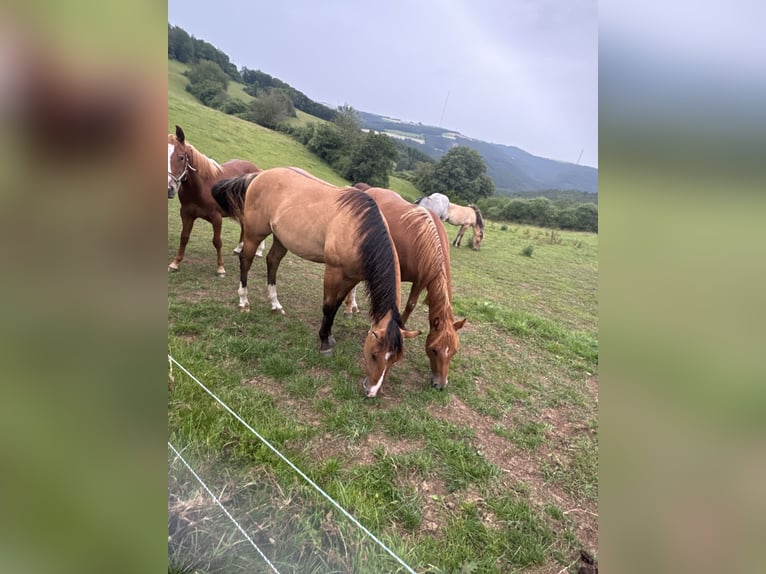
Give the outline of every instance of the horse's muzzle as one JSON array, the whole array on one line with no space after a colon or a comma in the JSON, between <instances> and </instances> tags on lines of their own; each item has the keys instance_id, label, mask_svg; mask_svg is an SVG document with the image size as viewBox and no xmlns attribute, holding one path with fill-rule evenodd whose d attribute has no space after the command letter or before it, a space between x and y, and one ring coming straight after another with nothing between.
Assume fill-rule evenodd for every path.
<instances>
[{"instance_id":1,"label":"horse's muzzle","mask_svg":"<svg viewBox=\"0 0 766 574\"><path fill-rule=\"evenodd\" d=\"M444 390L447 385L447 379L442 380L440 376L432 372L431 375L431 387L435 388L438 390Z\"/></svg>"},{"instance_id":2,"label":"horse's muzzle","mask_svg":"<svg viewBox=\"0 0 766 574\"><path fill-rule=\"evenodd\" d=\"M168 186L168 199L173 199L175 196L176 191L175 187L172 186Z\"/></svg>"}]
</instances>

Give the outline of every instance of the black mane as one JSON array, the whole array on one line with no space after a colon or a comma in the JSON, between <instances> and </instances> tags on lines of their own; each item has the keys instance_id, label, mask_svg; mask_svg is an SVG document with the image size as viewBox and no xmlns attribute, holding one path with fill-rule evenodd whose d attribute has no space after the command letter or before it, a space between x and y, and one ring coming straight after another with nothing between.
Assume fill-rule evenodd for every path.
<instances>
[{"instance_id":1,"label":"black mane","mask_svg":"<svg viewBox=\"0 0 766 574\"><path fill-rule=\"evenodd\" d=\"M394 247L382 216L374 200L365 193L355 189L350 189L342 193L338 201L341 208L347 208L359 218L359 251L371 307L370 314L374 322L380 321L388 311L392 310L392 320L389 324L386 339L391 350L398 351L403 345L400 331L401 319L397 304Z\"/></svg>"}]
</instances>

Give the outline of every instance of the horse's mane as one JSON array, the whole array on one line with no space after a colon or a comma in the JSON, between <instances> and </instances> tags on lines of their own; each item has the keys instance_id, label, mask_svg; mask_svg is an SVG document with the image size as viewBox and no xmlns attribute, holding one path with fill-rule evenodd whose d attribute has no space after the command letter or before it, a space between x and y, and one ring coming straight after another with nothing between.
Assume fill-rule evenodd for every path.
<instances>
[{"instance_id":1,"label":"horse's mane","mask_svg":"<svg viewBox=\"0 0 766 574\"><path fill-rule=\"evenodd\" d=\"M203 181L208 180L216 179L221 176L222 169L221 165L213 159L207 156L198 150L190 142L186 141L184 143L189 152L189 164L193 167L197 174ZM169 134L169 142L175 145L179 144L177 137L173 134Z\"/></svg>"},{"instance_id":2,"label":"horse's mane","mask_svg":"<svg viewBox=\"0 0 766 574\"><path fill-rule=\"evenodd\" d=\"M338 202L341 209L347 209L359 219L358 236L360 257L371 306L370 314L374 322L379 322L390 309L392 316L385 336L389 349L398 353L402 348L402 337L399 329L402 325L397 302L396 270L394 255L394 247L384 220L374 200L364 192L354 188L349 188L339 194ZM381 281L371 280L381 276Z\"/></svg>"},{"instance_id":3,"label":"horse's mane","mask_svg":"<svg viewBox=\"0 0 766 574\"><path fill-rule=\"evenodd\" d=\"M476 223L482 231L483 233L484 229L484 225L482 217L479 208L475 205L468 206L473 208L476 214Z\"/></svg>"},{"instance_id":4,"label":"horse's mane","mask_svg":"<svg viewBox=\"0 0 766 574\"><path fill-rule=\"evenodd\" d=\"M427 209L422 207L415 207L404 213L402 217L402 221L416 249L415 255L421 266L426 265L424 282L428 293L429 314L433 313L452 319L451 296L451 278L449 264L449 251L445 248L433 218ZM443 296L440 302L435 300L430 295L437 291L441 292Z\"/></svg>"}]
</instances>

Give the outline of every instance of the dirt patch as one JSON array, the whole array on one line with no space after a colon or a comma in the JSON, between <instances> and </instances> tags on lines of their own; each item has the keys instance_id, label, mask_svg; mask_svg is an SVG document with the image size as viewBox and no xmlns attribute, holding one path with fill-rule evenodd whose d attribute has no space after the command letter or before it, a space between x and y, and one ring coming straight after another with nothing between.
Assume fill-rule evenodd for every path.
<instances>
[{"instance_id":1,"label":"dirt patch","mask_svg":"<svg viewBox=\"0 0 766 574\"><path fill-rule=\"evenodd\" d=\"M522 490L528 492L529 501L540 509L549 504L555 504L571 522L575 534L586 550L596 552L598 548L598 517L596 504L588 500L576 500L561 488L544 480L542 470L543 464L561 450L561 446L568 443L574 438L590 431L586 423L578 422L569 409L545 409L540 418L552 427L544 444L534 450L523 450L493 431L497 425L513 425L508 416L498 419L480 415L454 395L447 406L430 406L429 411L433 416L471 429L475 436L472 442L475 449L502 471L504 477L501 481L501 488L508 490ZM461 500L467 501L465 493L461 493Z\"/></svg>"}]
</instances>

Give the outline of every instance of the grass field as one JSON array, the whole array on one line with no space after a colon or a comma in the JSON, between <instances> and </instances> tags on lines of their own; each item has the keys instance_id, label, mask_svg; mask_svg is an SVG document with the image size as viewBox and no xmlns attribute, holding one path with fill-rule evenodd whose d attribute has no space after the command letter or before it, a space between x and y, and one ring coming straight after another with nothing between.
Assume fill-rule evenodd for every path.
<instances>
[{"instance_id":1,"label":"grass field","mask_svg":"<svg viewBox=\"0 0 766 574\"><path fill-rule=\"evenodd\" d=\"M230 253L237 242L239 228L229 220L223 225L228 277L217 278L211 226L198 219L179 271L168 276L168 351L417 572L576 572L581 548L597 555L598 366L597 235L563 232L553 241L549 230L488 222L481 250L452 249L453 301L457 317L468 317L445 392L430 389L423 336L406 342L404 359L395 365L377 400L363 398L361 346L369 324L363 314L348 320L339 315L332 332L339 343L332 358L320 357L318 349L323 267L287 254L278 277L279 296L287 315L272 315L265 291L265 262L257 258L250 272L250 314L237 311L238 259ZM169 376L168 436L281 572L395 572L404 570L351 524L175 366ZM176 572L266 572L264 562L169 451L169 570ZM290 138L203 107L184 91L178 66L170 62L169 126L182 125L190 142L215 159L246 158L263 167L294 164L338 185L344 183L329 167ZM168 262L176 252L180 228L177 198L168 203ZM421 301L407 327L427 330L427 309ZM412 200L419 194L408 182L394 179L390 186ZM458 229L446 226L451 240ZM530 245L531 257L521 254Z\"/></svg>"}]
</instances>

